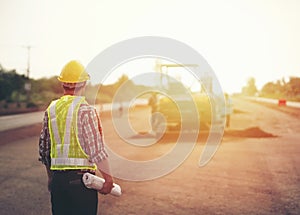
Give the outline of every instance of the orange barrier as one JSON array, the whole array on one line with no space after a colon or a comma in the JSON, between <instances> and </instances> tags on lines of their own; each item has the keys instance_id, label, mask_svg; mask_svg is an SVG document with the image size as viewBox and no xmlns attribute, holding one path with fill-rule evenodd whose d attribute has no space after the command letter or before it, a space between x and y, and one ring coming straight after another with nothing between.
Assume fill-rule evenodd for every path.
<instances>
[{"instance_id":1,"label":"orange barrier","mask_svg":"<svg viewBox=\"0 0 300 215\"><path fill-rule=\"evenodd\" d=\"M286 106L286 100L284 99L279 99L278 102L278 106Z\"/></svg>"}]
</instances>

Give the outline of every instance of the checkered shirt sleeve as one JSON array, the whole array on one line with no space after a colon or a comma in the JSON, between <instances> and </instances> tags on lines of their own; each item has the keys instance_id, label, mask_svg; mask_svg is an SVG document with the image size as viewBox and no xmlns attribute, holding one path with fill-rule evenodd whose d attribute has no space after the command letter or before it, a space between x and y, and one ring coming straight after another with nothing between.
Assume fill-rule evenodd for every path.
<instances>
[{"instance_id":1,"label":"checkered shirt sleeve","mask_svg":"<svg viewBox=\"0 0 300 215\"><path fill-rule=\"evenodd\" d=\"M47 166L50 166L50 149L51 145L50 140L50 136L48 128L48 115L46 110L43 120L42 127L39 140L39 161L40 161Z\"/></svg>"},{"instance_id":2,"label":"checkered shirt sleeve","mask_svg":"<svg viewBox=\"0 0 300 215\"><path fill-rule=\"evenodd\" d=\"M78 130L79 142L80 142L83 149L89 157L89 160L94 163L99 162L108 157L108 155L105 149L103 138L103 134L102 129L100 118L98 116L96 109L91 106L87 105L82 105L79 110L78 117Z\"/></svg>"}]
</instances>

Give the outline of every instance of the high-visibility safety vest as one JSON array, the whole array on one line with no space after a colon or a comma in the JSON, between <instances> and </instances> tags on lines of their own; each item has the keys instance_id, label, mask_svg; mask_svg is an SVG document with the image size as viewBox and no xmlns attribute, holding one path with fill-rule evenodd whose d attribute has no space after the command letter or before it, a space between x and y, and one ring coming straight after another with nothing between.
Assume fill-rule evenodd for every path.
<instances>
[{"instance_id":1,"label":"high-visibility safety vest","mask_svg":"<svg viewBox=\"0 0 300 215\"><path fill-rule=\"evenodd\" d=\"M80 105L86 102L84 97L66 95L57 100L53 101L50 105L47 110L48 114L48 124L50 136L51 144L51 150L50 154L51 158L51 165L50 169L55 170L89 169L96 170L96 165L88 161L88 156L83 150L79 142L78 134L77 121L78 112Z\"/></svg>"}]
</instances>

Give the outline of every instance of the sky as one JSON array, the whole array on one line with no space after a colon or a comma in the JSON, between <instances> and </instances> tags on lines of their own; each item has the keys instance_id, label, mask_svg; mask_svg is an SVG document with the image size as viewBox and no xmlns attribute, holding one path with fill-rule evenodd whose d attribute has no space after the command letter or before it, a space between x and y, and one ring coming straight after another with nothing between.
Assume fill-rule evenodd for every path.
<instances>
[{"instance_id":1,"label":"sky","mask_svg":"<svg viewBox=\"0 0 300 215\"><path fill-rule=\"evenodd\" d=\"M300 77L300 0L210 0L129 0L125 1L109 0L88 0L84 1L68 0L26 0L0 0L0 64L7 69L16 69L19 74L26 74L28 52L26 47L30 45L30 77L35 79L59 75L61 69L69 60L77 59L86 65L105 49L121 41L141 36L156 36L172 38L186 44L196 50L208 63L215 73L224 91L231 93L240 91L250 77L254 77L258 88L269 82L292 76ZM134 67L124 65L118 68L125 71L135 71ZM152 70L154 65L145 65L145 70ZM112 80L117 78L111 75Z\"/></svg>"}]
</instances>

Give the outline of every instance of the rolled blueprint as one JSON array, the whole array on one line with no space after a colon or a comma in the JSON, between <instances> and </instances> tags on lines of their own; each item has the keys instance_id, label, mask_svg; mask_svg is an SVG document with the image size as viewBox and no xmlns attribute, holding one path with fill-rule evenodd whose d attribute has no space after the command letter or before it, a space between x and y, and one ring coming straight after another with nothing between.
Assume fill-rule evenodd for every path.
<instances>
[{"instance_id":1,"label":"rolled blueprint","mask_svg":"<svg viewBox=\"0 0 300 215\"><path fill-rule=\"evenodd\" d=\"M104 179L89 173L85 173L83 176L83 182L87 188L92 189L99 190L97 191L101 190L105 181ZM116 196L121 196L121 187L117 184L113 183L113 187L114 186L111 191L110 194Z\"/></svg>"}]
</instances>

